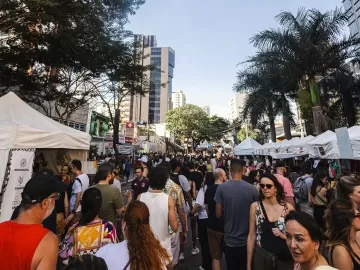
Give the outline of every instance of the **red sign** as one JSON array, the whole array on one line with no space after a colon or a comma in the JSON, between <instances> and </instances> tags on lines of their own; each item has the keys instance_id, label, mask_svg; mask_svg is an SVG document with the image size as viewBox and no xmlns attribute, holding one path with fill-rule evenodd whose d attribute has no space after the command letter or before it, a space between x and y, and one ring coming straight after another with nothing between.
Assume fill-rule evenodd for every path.
<instances>
[{"instance_id":1,"label":"red sign","mask_svg":"<svg viewBox=\"0 0 360 270\"><path fill-rule=\"evenodd\" d=\"M132 122L126 122L126 128L134 128L135 126L136 125Z\"/></svg>"}]
</instances>

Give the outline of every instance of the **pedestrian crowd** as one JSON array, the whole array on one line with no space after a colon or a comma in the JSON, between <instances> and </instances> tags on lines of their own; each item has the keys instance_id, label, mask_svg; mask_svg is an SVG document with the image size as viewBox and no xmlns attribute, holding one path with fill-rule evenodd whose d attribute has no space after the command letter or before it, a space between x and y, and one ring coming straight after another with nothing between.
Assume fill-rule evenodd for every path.
<instances>
[{"instance_id":1,"label":"pedestrian crowd","mask_svg":"<svg viewBox=\"0 0 360 270\"><path fill-rule=\"evenodd\" d=\"M177 269L186 258L184 248L186 241L192 241L191 256L202 256L200 270L220 270L224 259L227 270L324 270L328 269L353 270L360 269L360 240L357 236L360 229L360 178L348 175L330 179L329 172L320 169L293 167L290 172L282 161L272 164L242 159L225 157L219 152L215 157L203 156L190 157L178 156L142 156L134 170L135 177L131 182L131 190L121 191L121 170L110 158L100 165L93 181L83 172L81 160L74 160L62 166L60 176L47 169L34 174L23 189L21 205L16 208L10 220L0 224L0 258L2 269L37 270L67 269L122 270L158 270ZM125 178L128 182L132 170L130 165L124 165Z\"/></svg>"}]
</instances>

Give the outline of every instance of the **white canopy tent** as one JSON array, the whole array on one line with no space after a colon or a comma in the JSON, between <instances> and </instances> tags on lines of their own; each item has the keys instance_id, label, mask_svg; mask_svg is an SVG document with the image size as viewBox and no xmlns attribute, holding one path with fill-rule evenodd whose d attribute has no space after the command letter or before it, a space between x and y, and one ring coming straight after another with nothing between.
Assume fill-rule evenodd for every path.
<instances>
[{"instance_id":1,"label":"white canopy tent","mask_svg":"<svg viewBox=\"0 0 360 270\"><path fill-rule=\"evenodd\" d=\"M329 159L339 159L340 156L338 147L336 134L332 131L329 130L317 136L312 140L308 142L308 143L310 147L310 154L309 152L310 157L314 158Z\"/></svg>"},{"instance_id":2,"label":"white canopy tent","mask_svg":"<svg viewBox=\"0 0 360 270\"><path fill-rule=\"evenodd\" d=\"M88 151L90 146L90 135L63 125L40 113L28 105L12 92L0 97L0 191L1 191L9 158L10 151L15 149L19 152L20 150L24 152L34 149L71 149ZM31 176L33 158L26 160L24 157L21 161L21 168L26 166L26 170ZM19 164L12 164L16 161L11 160L11 166L19 166ZM23 179L22 186L30 179ZM16 169L17 173L23 169ZM7 180L9 176L7 172ZM56 161L56 154L54 154L55 158ZM13 181L14 179L8 180Z\"/></svg>"},{"instance_id":3,"label":"white canopy tent","mask_svg":"<svg viewBox=\"0 0 360 270\"><path fill-rule=\"evenodd\" d=\"M355 159L359 160L360 158L360 126L353 126L348 129L349 137L351 142L354 158Z\"/></svg>"},{"instance_id":4,"label":"white canopy tent","mask_svg":"<svg viewBox=\"0 0 360 270\"><path fill-rule=\"evenodd\" d=\"M261 143L260 145L257 141L250 137L249 137L246 139L234 148L234 154L238 156L243 155L254 155L256 150L260 148L261 148Z\"/></svg>"}]
</instances>

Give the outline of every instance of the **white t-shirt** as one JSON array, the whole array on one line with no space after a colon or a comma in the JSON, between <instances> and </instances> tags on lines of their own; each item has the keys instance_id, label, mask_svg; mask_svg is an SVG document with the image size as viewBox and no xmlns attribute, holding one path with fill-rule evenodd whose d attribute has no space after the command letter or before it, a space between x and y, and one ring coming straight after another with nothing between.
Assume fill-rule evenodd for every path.
<instances>
[{"instance_id":1,"label":"white t-shirt","mask_svg":"<svg viewBox=\"0 0 360 270\"><path fill-rule=\"evenodd\" d=\"M191 189L188 179L183 175L179 175L178 178L179 176L179 181L181 186L185 193L186 192L187 192L191 190Z\"/></svg>"},{"instance_id":2,"label":"white t-shirt","mask_svg":"<svg viewBox=\"0 0 360 270\"><path fill-rule=\"evenodd\" d=\"M123 270L129 261L129 253L127 245L127 241L125 239L125 241L115 244L108 244L98 250L95 255L96 256L104 259L107 265L108 270ZM162 269L162 270L166 270L166 266L164 265ZM130 270L130 264L126 269L126 270Z\"/></svg>"},{"instance_id":3,"label":"white t-shirt","mask_svg":"<svg viewBox=\"0 0 360 270\"><path fill-rule=\"evenodd\" d=\"M114 181L112 185L113 186L117 188L117 190L118 188L121 194L121 183L118 179L114 179Z\"/></svg>"},{"instance_id":4,"label":"white t-shirt","mask_svg":"<svg viewBox=\"0 0 360 270\"><path fill-rule=\"evenodd\" d=\"M82 193L89 188L89 179L87 175L87 174L84 173L76 177L77 178L81 181L81 185L78 180L74 180L74 183L72 187L72 191L70 201L70 211L73 211L74 209L75 204L76 200L76 194L78 193ZM81 206L79 203L78 209L77 207L76 212L80 212L81 210Z\"/></svg>"},{"instance_id":5,"label":"white t-shirt","mask_svg":"<svg viewBox=\"0 0 360 270\"><path fill-rule=\"evenodd\" d=\"M198 213L199 220L200 219L207 219L208 217L205 204L205 192L207 187L206 186L201 188L200 189L196 198L195 204L201 206L201 210Z\"/></svg>"}]
</instances>

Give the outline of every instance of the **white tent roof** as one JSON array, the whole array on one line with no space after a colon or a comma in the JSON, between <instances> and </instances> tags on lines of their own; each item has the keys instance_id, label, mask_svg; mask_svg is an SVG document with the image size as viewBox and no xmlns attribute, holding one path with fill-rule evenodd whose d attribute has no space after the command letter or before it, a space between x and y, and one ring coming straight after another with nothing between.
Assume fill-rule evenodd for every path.
<instances>
[{"instance_id":1,"label":"white tent roof","mask_svg":"<svg viewBox=\"0 0 360 270\"><path fill-rule=\"evenodd\" d=\"M56 148L75 149L88 150L90 145L90 135L84 132L81 132L61 124L42 114L31 107L23 101L16 95L11 92L0 98L0 149L23 148Z\"/></svg>"},{"instance_id":2,"label":"white tent roof","mask_svg":"<svg viewBox=\"0 0 360 270\"><path fill-rule=\"evenodd\" d=\"M246 139L234 148L234 151L235 155L253 155L255 150L260 148L262 146L257 141L250 137L249 137Z\"/></svg>"},{"instance_id":3,"label":"white tent roof","mask_svg":"<svg viewBox=\"0 0 360 270\"><path fill-rule=\"evenodd\" d=\"M336 134L332 131L329 130L319 135L312 140L308 142L308 143L310 147L310 157L320 158L325 159L339 159L340 157L339 149L338 147Z\"/></svg>"}]
</instances>

